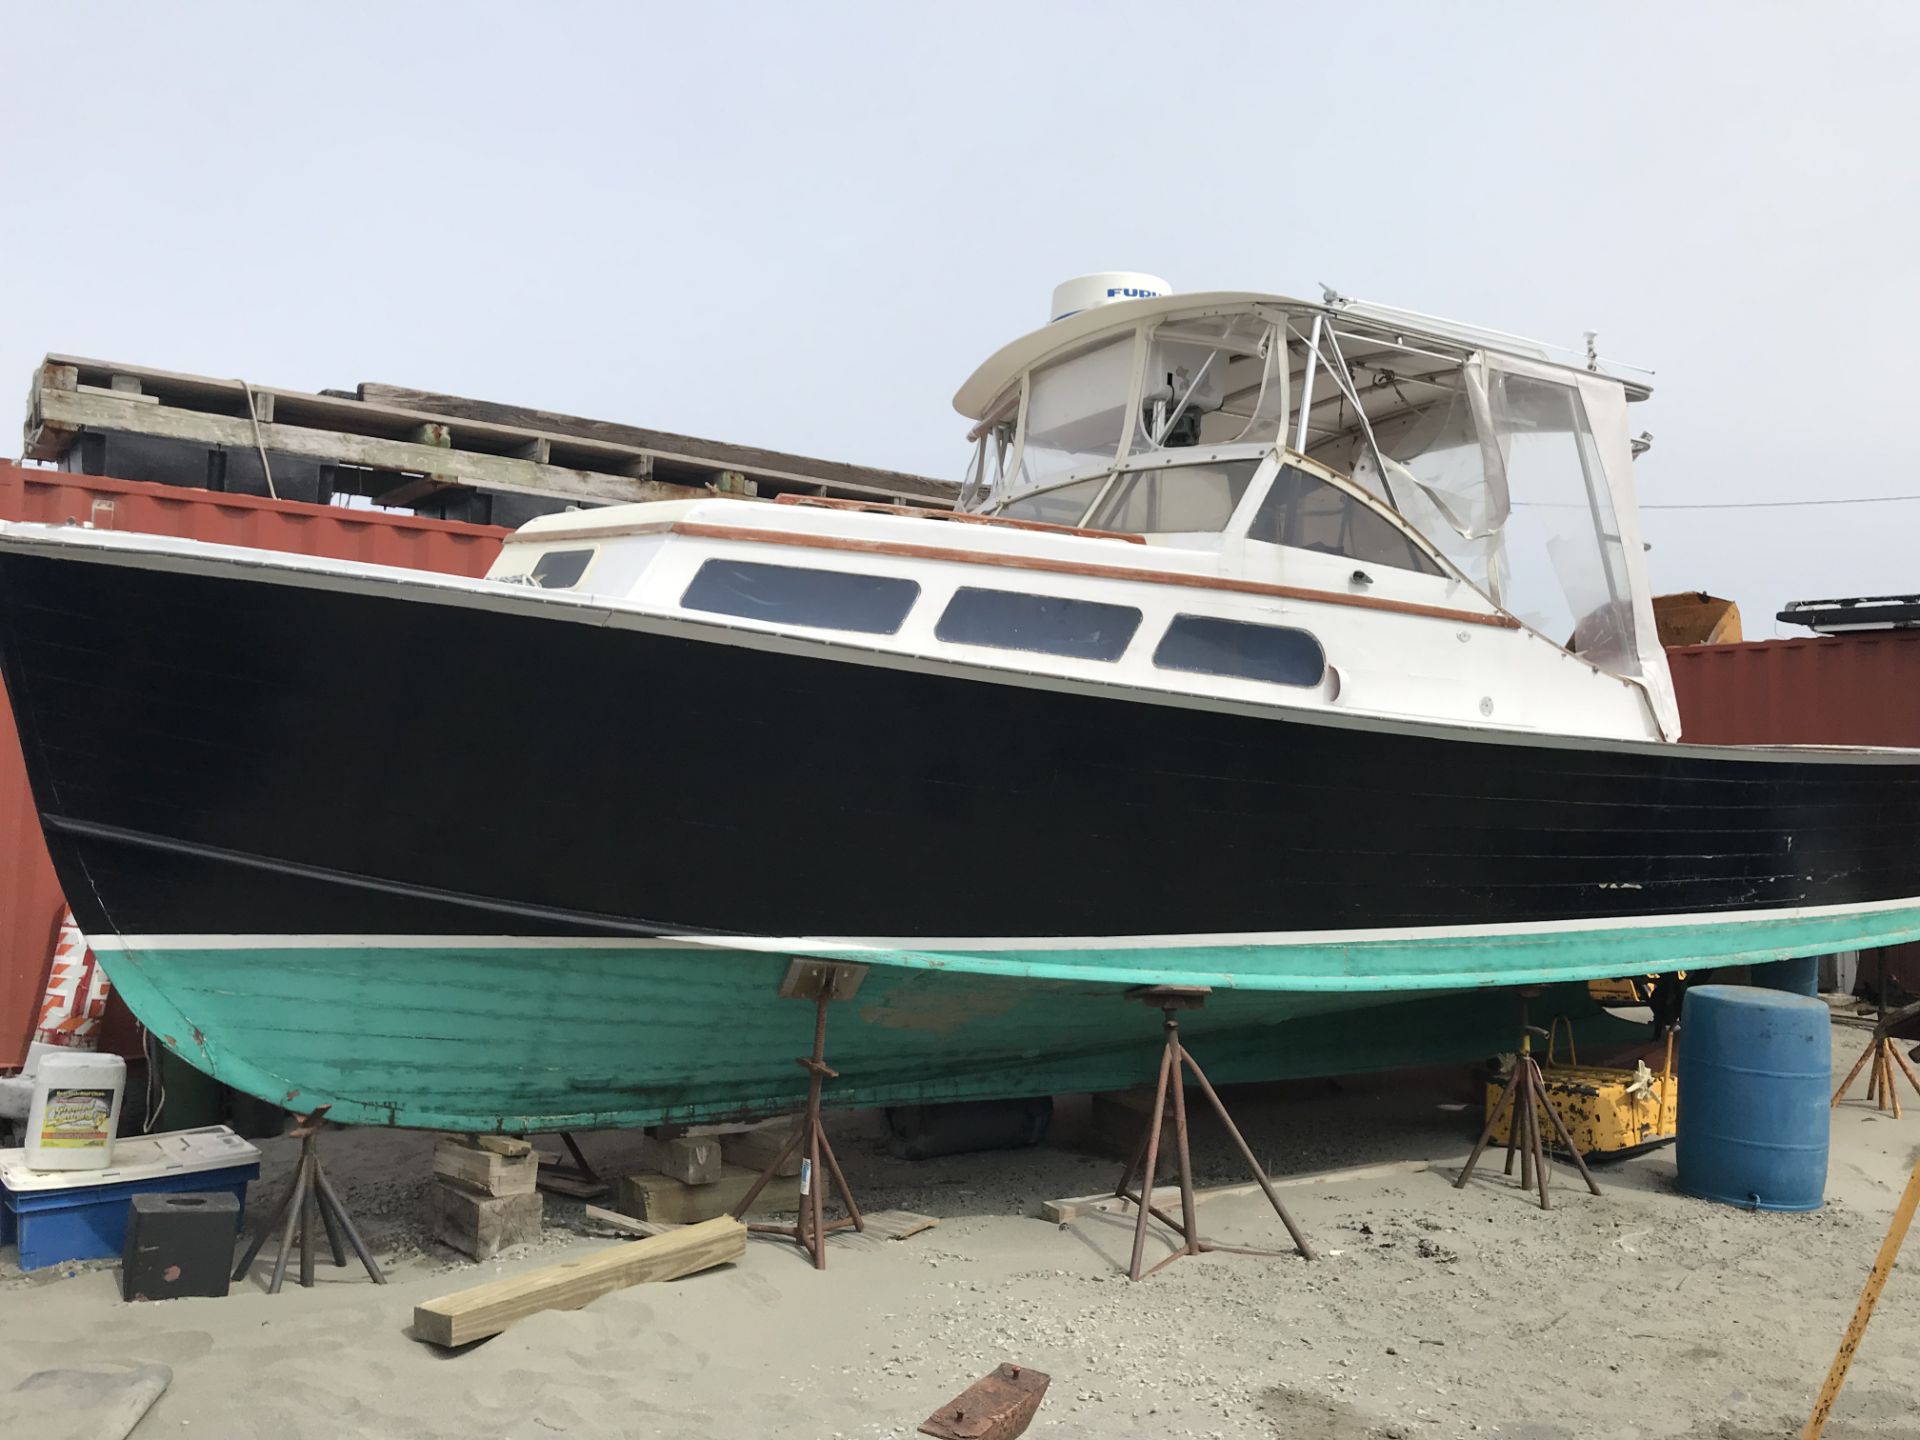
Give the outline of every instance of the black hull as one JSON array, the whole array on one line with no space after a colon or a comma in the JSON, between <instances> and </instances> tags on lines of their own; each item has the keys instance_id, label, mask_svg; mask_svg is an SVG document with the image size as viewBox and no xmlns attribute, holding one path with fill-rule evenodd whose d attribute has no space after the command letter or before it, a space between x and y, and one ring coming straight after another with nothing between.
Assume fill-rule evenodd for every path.
<instances>
[{"instance_id":1,"label":"black hull","mask_svg":"<svg viewBox=\"0 0 1920 1440\"><path fill-rule=\"evenodd\" d=\"M1920 894L1920 766L1839 759L1765 761L1671 747L1524 745L1312 724L959 678L401 597L9 552L0 555L0 661L56 867L83 929L131 934L713 934L974 937L1330 931L1727 913L1898 900Z\"/></svg>"}]
</instances>

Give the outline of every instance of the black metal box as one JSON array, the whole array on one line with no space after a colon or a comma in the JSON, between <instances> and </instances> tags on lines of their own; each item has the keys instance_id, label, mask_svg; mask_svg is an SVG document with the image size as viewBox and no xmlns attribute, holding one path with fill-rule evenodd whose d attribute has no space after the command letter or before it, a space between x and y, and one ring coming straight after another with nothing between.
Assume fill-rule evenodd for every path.
<instances>
[{"instance_id":1,"label":"black metal box","mask_svg":"<svg viewBox=\"0 0 1920 1440\"><path fill-rule=\"evenodd\" d=\"M141 1194L131 1197L122 1266L122 1293L125 1300L158 1300L194 1296L223 1296L228 1293L239 1219L239 1200L230 1192Z\"/></svg>"}]
</instances>

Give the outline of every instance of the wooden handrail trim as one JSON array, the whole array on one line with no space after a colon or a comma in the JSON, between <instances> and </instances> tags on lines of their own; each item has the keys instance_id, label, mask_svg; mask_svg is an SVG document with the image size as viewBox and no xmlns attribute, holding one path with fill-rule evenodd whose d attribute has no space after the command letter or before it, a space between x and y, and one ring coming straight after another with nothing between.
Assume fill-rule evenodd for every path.
<instances>
[{"instance_id":1,"label":"wooden handrail trim","mask_svg":"<svg viewBox=\"0 0 1920 1440\"><path fill-rule=\"evenodd\" d=\"M1391 612L1501 629L1520 629L1520 621L1509 615L1483 613L1374 596L1354 595L1219 576L1148 570L1043 557L963 550L923 544L763 530L693 522L676 522L669 528L674 535L939 561L1247 594Z\"/></svg>"},{"instance_id":2,"label":"wooden handrail trim","mask_svg":"<svg viewBox=\"0 0 1920 1440\"><path fill-rule=\"evenodd\" d=\"M940 521L992 526L1090 538L1112 539L1139 545L1146 544L1145 536L1137 533L1114 531L958 511L883 502L810 495L788 492L775 497L776 504L891 514Z\"/></svg>"}]
</instances>

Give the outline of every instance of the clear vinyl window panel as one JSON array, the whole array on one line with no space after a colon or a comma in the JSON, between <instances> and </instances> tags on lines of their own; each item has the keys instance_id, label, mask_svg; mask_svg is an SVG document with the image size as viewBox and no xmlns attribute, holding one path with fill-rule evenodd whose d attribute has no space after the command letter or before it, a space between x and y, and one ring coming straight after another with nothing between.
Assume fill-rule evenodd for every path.
<instances>
[{"instance_id":1,"label":"clear vinyl window panel","mask_svg":"<svg viewBox=\"0 0 1920 1440\"><path fill-rule=\"evenodd\" d=\"M1090 504L1097 498L1108 477L1101 476L1023 497L1001 508L997 513L1006 518L1069 526L1079 526Z\"/></svg>"},{"instance_id":2,"label":"clear vinyl window panel","mask_svg":"<svg viewBox=\"0 0 1920 1440\"><path fill-rule=\"evenodd\" d=\"M1350 493L1295 466L1282 466L1253 520L1248 533L1250 539L1436 576L1445 572L1407 533Z\"/></svg>"},{"instance_id":3,"label":"clear vinyl window panel","mask_svg":"<svg viewBox=\"0 0 1920 1440\"><path fill-rule=\"evenodd\" d=\"M909 579L775 565L725 558L706 560L681 598L683 608L783 624L800 625L871 634L892 634L898 631L920 594L919 583Z\"/></svg>"},{"instance_id":4,"label":"clear vinyl window panel","mask_svg":"<svg viewBox=\"0 0 1920 1440\"><path fill-rule=\"evenodd\" d=\"M1631 583L1613 504L1580 393L1575 386L1497 371L1488 385L1493 425L1504 454L1512 509L1503 540L1512 573L1504 599L1510 609L1537 630L1614 674L1638 674Z\"/></svg>"},{"instance_id":5,"label":"clear vinyl window panel","mask_svg":"<svg viewBox=\"0 0 1920 1440\"><path fill-rule=\"evenodd\" d=\"M1089 522L1092 528L1141 534L1218 533L1227 527L1261 462L1257 458L1210 464L1189 464L1121 473Z\"/></svg>"},{"instance_id":6,"label":"clear vinyl window panel","mask_svg":"<svg viewBox=\"0 0 1920 1440\"><path fill-rule=\"evenodd\" d=\"M1325 675L1325 656L1318 639L1304 630L1201 616L1176 615L1155 651L1153 661L1158 668L1241 678L1296 687L1316 687Z\"/></svg>"},{"instance_id":7,"label":"clear vinyl window panel","mask_svg":"<svg viewBox=\"0 0 1920 1440\"><path fill-rule=\"evenodd\" d=\"M1135 608L1099 602L977 588L962 588L957 592L936 626L936 636L943 641L1101 661L1116 661L1123 655L1142 619L1141 612Z\"/></svg>"},{"instance_id":8,"label":"clear vinyl window panel","mask_svg":"<svg viewBox=\"0 0 1920 1440\"><path fill-rule=\"evenodd\" d=\"M545 552L537 559L528 577L532 584L545 588L563 589L572 587L581 579L594 554L591 548Z\"/></svg>"}]
</instances>

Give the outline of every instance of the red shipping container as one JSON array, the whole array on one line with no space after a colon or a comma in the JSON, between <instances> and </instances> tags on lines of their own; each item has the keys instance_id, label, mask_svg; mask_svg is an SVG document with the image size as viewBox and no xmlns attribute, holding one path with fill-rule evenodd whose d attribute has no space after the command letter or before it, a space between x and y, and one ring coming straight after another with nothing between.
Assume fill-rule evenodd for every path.
<instances>
[{"instance_id":1,"label":"red shipping container","mask_svg":"<svg viewBox=\"0 0 1920 1440\"><path fill-rule=\"evenodd\" d=\"M488 570L508 530L369 510L290 502L32 468L0 461L0 520L79 524L476 577ZM16 1069L24 1060L64 905L39 828L10 707L0 706L0 1070ZM139 1045L130 1018L117 1002L109 1009L104 1046L135 1054Z\"/></svg>"},{"instance_id":2,"label":"red shipping container","mask_svg":"<svg viewBox=\"0 0 1920 1440\"><path fill-rule=\"evenodd\" d=\"M1845 744L1920 748L1920 630L1889 630L1744 643L1680 647L1668 651L1685 741L1713 744Z\"/></svg>"},{"instance_id":3,"label":"red shipping container","mask_svg":"<svg viewBox=\"0 0 1920 1440\"><path fill-rule=\"evenodd\" d=\"M1920 630L1889 630L1746 643L1681 647L1668 651L1686 741L1713 744L1831 744L1920 748ZM1907 994L1920 993L1920 943L1909 943L1862 955L1863 967L1884 961L1891 988Z\"/></svg>"}]
</instances>

